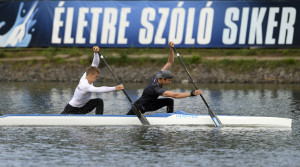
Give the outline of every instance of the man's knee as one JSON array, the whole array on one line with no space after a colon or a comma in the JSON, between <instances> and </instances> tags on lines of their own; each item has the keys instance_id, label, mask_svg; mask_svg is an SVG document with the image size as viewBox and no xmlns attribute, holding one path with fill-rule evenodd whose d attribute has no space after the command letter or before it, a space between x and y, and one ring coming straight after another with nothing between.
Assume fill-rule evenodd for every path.
<instances>
[{"instance_id":1,"label":"man's knee","mask_svg":"<svg viewBox=\"0 0 300 167\"><path fill-rule=\"evenodd\" d=\"M102 99L98 98L94 99L94 100L97 104L97 106L103 106L104 103Z\"/></svg>"},{"instance_id":2,"label":"man's knee","mask_svg":"<svg viewBox=\"0 0 300 167\"><path fill-rule=\"evenodd\" d=\"M103 115L104 104L102 99L98 98L94 99L95 103L96 101L95 105L96 109L95 114L98 115Z\"/></svg>"},{"instance_id":3,"label":"man's knee","mask_svg":"<svg viewBox=\"0 0 300 167\"><path fill-rule=\"evenodd\" d=\"M166 100L169 105L173 105L174 104L174 100L170 98L166 98L168 99Z\"/></svg>"},{"instance_id":4,"label":"man's knee","mask_svg":"<svg viewBox=\"0 0 300 167\"><path fill-rule=\"evenodd\" d=\"M128 113L125 115L136 115L136 112L135 114L134 110L139 110L143 115L145 112L144 106L143 108L140 104L138 104L134 103L132 106L132 107Z\"/></svg>"},{"instance_id":5,"label":"man's knee","mask_svg":"<svg viewBox=\"0 0 300 167\"><path fill-rule=\"evenodd\" d=\"M174 100L170 98L168 98L167 103L168 103L167 106L167 113L173 113Z\"/></svg>"}]
</instances>

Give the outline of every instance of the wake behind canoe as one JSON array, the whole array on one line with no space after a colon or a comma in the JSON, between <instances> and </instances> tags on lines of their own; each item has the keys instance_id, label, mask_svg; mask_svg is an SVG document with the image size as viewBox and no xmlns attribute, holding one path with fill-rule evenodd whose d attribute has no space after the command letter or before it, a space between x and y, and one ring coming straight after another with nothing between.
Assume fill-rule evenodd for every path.
<instances>
[{"instance_id":1,"label":"wake behind canoe","mask_svg":"<svg viewBox=\"0 0 300 167\"><path fill-rule=\"evenodd\" d=\"M117 125L142 125L138 118L132 115L62 115L40 114L21 114L19 115L5 115L0 117L0 126L94 126ZM259 127L282 128L291 128L292 120L288 118L270 117L244 116L232 116L218 115L224 126L243 127ZM176 112L172 114L164 113L158 113L151 115L146 116L151 126L152 125L189 125L210 126L214 126L214 122L212 120L209 115L199 115L189 114L182 112Z\"/></svg>"}]
</instances>

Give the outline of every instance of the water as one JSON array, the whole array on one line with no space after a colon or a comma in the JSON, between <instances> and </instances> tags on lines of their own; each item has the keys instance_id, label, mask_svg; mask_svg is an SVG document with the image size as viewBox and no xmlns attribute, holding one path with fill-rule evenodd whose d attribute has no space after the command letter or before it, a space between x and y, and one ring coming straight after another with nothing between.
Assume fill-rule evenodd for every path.
<instances>
[{"instance_id":1,"label":"water","mask_svg":"<svg viewBox=\"0 0 300 167\"><path fill-rule=\"evenodd\" d=\"M295 167L300 165L300 85L234 84L212 84L210 85L200 85L206 100L216 114L231 115L270 116L293 118L292 129L252 128L222 128L191 126L122 126L72 127L0 127L0 166L77 166L213 166L231 167L236 166L256 167L263 166L284 166ZM15 114L36 113L59 114L71 98L77 83L0 83L1 94L0 101L0 114ZM125 114L129 108L129 103L121 91L112 93L96 94L92 96L104 99L105 105L105 114ZM181 109L190 113L207 114L207 110L200 97L175 100L175 110ZM125 84L128 94L135 100L141 95L144 84ZM166 89L181 92L192 90L192 85L173 84ZM156 112L165 112L164 108ZM109 86L114 84L106 84Z\"/></svg>"}]
</instances>

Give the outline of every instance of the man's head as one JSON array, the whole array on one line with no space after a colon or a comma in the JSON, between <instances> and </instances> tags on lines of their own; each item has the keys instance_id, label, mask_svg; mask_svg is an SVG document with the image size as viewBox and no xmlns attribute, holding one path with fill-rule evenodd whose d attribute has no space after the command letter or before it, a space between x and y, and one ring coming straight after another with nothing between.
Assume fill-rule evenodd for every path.
<instances>
[{"instance_id":1,"label":"man's head","mask_svg":"<svg viewBox=\"0 0 300 167\"><path fill-rule=\"evenodd\" d=\"M99 75L99 71L100 73L99 69L93 66L92 66L88 68L86 72L86 77L89 83L94 83L97 79Z\"/></svg>"},{"instance_id":2,"label":"man's head","mask_svg":"<svg viewBox=\"0 0 300 167\"><path fill-rule=\"evenodd\" d=\"M173 76L172 72L168 70L164 70L163 72L162 70L162 73L156 75L156 78L158 78L160 84L163 85L167 85L171 83Z\"/></svg>"}]
</instances>

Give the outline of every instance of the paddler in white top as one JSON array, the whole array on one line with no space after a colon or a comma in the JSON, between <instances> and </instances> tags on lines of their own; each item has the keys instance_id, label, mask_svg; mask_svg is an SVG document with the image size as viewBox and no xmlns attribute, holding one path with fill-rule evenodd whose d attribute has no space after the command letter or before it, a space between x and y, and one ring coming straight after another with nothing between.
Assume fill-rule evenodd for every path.
<instances>
[{"instance_id":1,"label":"paddler in white top","mask_svg":"<svg viewBox=\"0 0 300 167\"><path fill-rule=\"evenodd\" d=\"M124 89L124 86L121 84L114 87L108 87L104 86L100 87L95 87L93 84L97 79L99 75L99 69L97 68L100 62L99 53L98 55L99 50L99 46L94 46L93 49L94 52L94 56L92 64L83 75L81 78L79 83L75 90L73 97L69 103L65 106L64 111L60 114L86 114L90 112L94 109L96 108L96 112L95 110L96 115L102 115L104 106L103 100L99 98L91 99L90 98L93 92L109 92L117 90L118 91Z\"/></svg>"}]
</instances>

